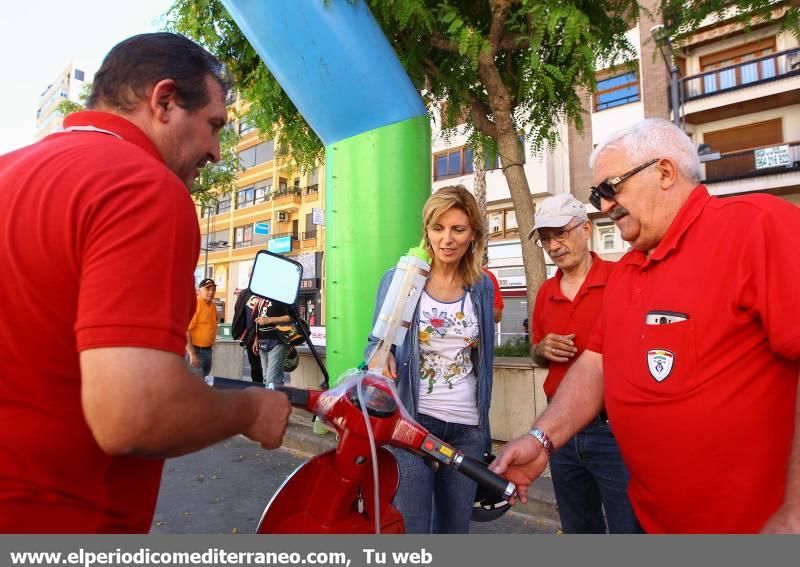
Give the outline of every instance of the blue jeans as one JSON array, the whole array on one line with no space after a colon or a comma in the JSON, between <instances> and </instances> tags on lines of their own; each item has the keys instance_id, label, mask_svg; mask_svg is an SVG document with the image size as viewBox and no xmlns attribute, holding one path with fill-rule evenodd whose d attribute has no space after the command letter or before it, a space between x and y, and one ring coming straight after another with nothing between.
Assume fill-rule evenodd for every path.
<instances>
[{"instance_id":1,"label":"blue jeans","mask_svg":"<svg viewBox=\"0 0 800 567\"><path fill-rule=\"evenodd\" d=\"M208 350L194 346L195 350L200 366L199 368L194 368L189 365L189 358L188 354L184 355L190 370L195 373L201 375L201 377L209 376L211 374L212 362L212 356L213 352L211 348L207 349Z\"/></svg>"},{"instance_id":2,"label":"blue jeans","mask_svg":"<svg viewBox=\"0 0 800 567\"><path fill-rule=\"evenodd\" d=\"M391 449L399 465L400 476L399 487L393 503L403 516L407 534L453 533L468 533L477 484L462 474L444 466L435 472L418 456L401 449ZM445 422L419 413L418 422L432 434L462 451L468 456L482 461L484 443L479 426L465 425Z\"/></svg>"},{"instance_id":3,"label":"blue jeans","mask_svg":"<svg viewBox=\"0 0 800 567\"><path fill-rule=\"evenodd\" d=\"M265 341L260 341L260 356L265 386L273 385L278 386L284 384L283 375L283 368L287 351L286 345L281 341L269 339Z\"/></svg>"},{"instance_id":4,"label":"blue jeans","mask_svg":"<svg viewBox=\"0 0 800 567\"><path fill-rule=\"evenodd\" d=\"M550 466L557 505L563 530L567 533L642 533L628 498L627 491L629 476L608 422L594 421L571 439L551 457Z\"/></svg>"}]
</instances>

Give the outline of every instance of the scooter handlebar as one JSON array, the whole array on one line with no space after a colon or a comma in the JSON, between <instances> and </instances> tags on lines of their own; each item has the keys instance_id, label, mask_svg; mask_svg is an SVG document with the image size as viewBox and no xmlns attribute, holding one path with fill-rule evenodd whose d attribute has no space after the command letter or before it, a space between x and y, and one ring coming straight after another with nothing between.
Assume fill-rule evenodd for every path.
<instances>
[{"instance_id":1,"label":"scooter handlebar","mask_svg":"<svg viewBox=\"0 0 800 567\"><path fill-rule=\"evenodd\" d=\"M515 494L516 490L516 486L502 477L489 470L485 463L467 456L462 453L458 453L453 460L452 467L463 474L476 482L488 492L491 496L495 496L507 500Z\"/></svg>"},{"instance_id":2,"label":"scooter handlebar","mask_svg":"<svg viewBox=\"0 0 800 567\"><path fill-rule=\"evenodd\" d=\"M286 386L275 386L275 390L284 393L288 398L292 406L307 408L310 397L310 390L303 389Z\"/></svg>"}]
</instances>

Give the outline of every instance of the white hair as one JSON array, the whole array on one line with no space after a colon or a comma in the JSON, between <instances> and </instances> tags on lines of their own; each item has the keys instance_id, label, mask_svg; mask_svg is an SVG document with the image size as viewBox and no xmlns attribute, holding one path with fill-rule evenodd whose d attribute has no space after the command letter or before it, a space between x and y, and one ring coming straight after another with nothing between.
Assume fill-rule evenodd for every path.
<instances>
[{"instance_id":1,"label":"white hair","mask_svg":"<svg viewBox=\"0 0 800 567\"><path fill-rule=\"evenodd\" d=\"M676 165L680 174L694 183L698 183L702 177L698 153L690 137L669 121L658 118L647 118L612 134L595 147L589 159L589 167L593 168L598 155L607 150L624 150L635 166L656 158L662 159L666 158L672 160Z\"/></svg>"}]
</instances>

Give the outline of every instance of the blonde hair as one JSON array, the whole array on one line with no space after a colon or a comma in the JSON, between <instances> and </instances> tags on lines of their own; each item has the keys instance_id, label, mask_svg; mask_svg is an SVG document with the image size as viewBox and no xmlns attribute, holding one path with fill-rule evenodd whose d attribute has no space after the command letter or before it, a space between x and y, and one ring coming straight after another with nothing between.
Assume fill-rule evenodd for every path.
<instances>
[{"instance_id":1,"label":"blonde hair","mask_svg":"<svg viewBox=\"0 0 800 567\"><path fill-rule=\"evenodd\" d=\"M430 242L427 235L427 229L438 220L443 213L452 208L459 209L467 215L475 238L460 262L460 272L465 284L473 286L479 281L482 275L482 262L484 254L486 229L484 220L481 214L475 197L462 185L444 187L435 192L424 204L422 218L423 224L424 248L435 262L435 256Z\"/></svg>"}]
</instances>

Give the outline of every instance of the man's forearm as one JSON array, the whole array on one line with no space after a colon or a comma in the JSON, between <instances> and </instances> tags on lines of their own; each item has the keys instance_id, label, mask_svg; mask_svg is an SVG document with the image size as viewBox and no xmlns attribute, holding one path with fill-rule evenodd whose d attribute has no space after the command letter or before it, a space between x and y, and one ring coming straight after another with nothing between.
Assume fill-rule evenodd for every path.
<instances>
[{"instance_id":1,"label":"man's forearm","mask_svg":"<svg viewBox=\"0 0 800 567\"><path fill-rule=\"evenodd\" d=\"M186 333L186 352L191 355L196 355L196 352L192 343L192 339L191 334L188 330Z\"/></svg>"},{"instance_id":2,"label":"man's forearm","mask_svg":"<svg viewBox=\"0 0 800 567\"><path fill-rule=\"evenodd\" d=\"M545 412L536 421L534 425L542 429L550 438L556 447L560 447L595 417L603 407L603 388L602 355L586 350L570 368Z\"/></svg>"}]
</instances>

